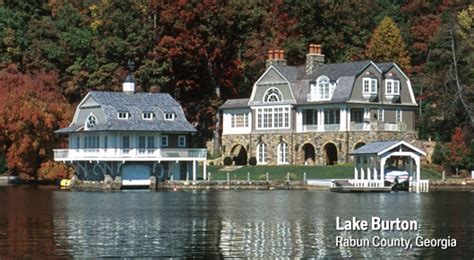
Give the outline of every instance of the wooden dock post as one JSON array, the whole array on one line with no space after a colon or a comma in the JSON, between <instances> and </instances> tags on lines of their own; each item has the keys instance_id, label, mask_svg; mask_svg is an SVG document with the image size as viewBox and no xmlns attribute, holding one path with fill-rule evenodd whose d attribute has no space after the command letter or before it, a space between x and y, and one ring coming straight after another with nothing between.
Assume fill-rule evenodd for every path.
<instances>
[{"instance_id":1,"label":"wooden dock post","mask_svg":"<svg viewBox=\"0 0 474 260\"><path fill-rule=\"evenodd\" d=\"M227 172L227 180L228 184L230 180L229 177L229 172Z\"/></svg>"},{"instance_id":2,"label":"wooden dock post","mask_svg":"<svg viewBox=\"0 0 474 260\"><path fill-rule=\"evenodd\" d=\"M307 180L306 172L303 173L303 179L305 183Z\"/></svg>"},{"instance_id":3,"label":"wooden dock post","mask_svg":"<svg viewBox=\"0 0 474 260\"><path fill-rule=\"evenodd\" d=\"M270 173L266 172L266 180L268 183L269 179L269 174Z\"/></svg>"}]
</instances>

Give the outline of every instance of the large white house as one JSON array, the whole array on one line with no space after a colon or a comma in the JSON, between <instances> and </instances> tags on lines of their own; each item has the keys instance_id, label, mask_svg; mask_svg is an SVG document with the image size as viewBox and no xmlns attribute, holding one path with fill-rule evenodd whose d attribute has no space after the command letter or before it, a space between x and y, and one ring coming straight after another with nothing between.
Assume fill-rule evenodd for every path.
<instances>
[{"instance_id":1,"label":"large white house","mask_svg":"<svg viewBox=\"0 0 474 260\"><path fill-rule=\"evenodd\" d=\"M246 164L249 157L254 156L259 164L332 164L349 161L349 154L353 149L371 141L384 140L402 140L411 141L415 140L415 110L417 106L410 80L398 65L392 62L384 63L376 63L370 60L340 63L325 64L320 45L311 44L305 66L287 66L283 50L270 50L268 57L266 70L254 84L250 98L227 100L219 109L222 119L221 147L225 155L234 157L236 164Z\"/></svg>"},{"instance_id":2,"label":"large white house","mask_svg":"<svg viewBox=\"0 0 474 260\"><path fill-rule=\"evenodd\" d=\"M72 163L75 167L77 176L84 180L103 180L107 174L113 178L118 176L122 177L122 185L149 185L151 176L155 176L159 180L196 179L198 162L203 162L205 176L205 165L207 149L189 149L190 135L197 131L187 120L179 103L168 94L162 93L136 93L133 79L130 73L123 84L123 92L105 92L93 91L88 93L77 107L72 121L69 127L57 130L56 134L69 134L69 149L54 149L54 160Z\"/></svg>"}]
</instances>

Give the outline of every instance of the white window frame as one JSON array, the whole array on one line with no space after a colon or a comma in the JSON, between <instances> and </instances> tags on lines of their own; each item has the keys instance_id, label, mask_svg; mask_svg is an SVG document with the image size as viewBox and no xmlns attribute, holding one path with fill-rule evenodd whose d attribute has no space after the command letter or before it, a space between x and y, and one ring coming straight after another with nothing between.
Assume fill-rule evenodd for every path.
<instances>
[{"instance_id":1,"label":"white window frame","mask_svg":"<svg viewBox=\"0 0 474 260\"><path fill-rule=\"evenodd\" d=\"M332 97L334 90L333 84L330 83L330 79L329 78L325 76L322 76L318 78L316 82L316 94L317 100L330 100Z\"/></svg>"},{"instance_id":2,"label":"white window frame","mask_svg":"<svg viewBox=\"0 0 474 260\"><path fill-rule=\"evenodd\" d=\"M243 128L248 128L249 126L249 113L232 113L231 116L231 128L238 128L236 129ZM243 116L243 126L237 126L237 117L239 116Z\"/></svg>"},{"instance_id":3,"label":"white window frame","mask_svg":"<svg viewBox=\"0 0 474 260\"><path fill-rule=\"evenodd\" d=\"M179 135L178 138L178 147L186 147L186 136L184 135Z\"/></svg>"},{"instance_id":4,"label":"white window frame","mask_svg":"<svg viewBox=\"0 0 474 260\"><path fill-rule=\"evenodd\" d=\"M84 129L87 130L88 130L95 127L98 123L97 117L92 113L90 113L86 119L84 125Z\"/></svg>"},{"instance_id":5,"label":"white window frame","mask_svg":"<svg viewBox=\"0 0 474 260\"><path fill-rule=\"evenodd\" d=\"M175 113L164 113L164 120L168 121L172 121L174 120L176 116Z\"/></svg>"},{"instance_id":6,"label":"white window frame","mask_svg":"<svg viewBox=\"0 0 474 260\"><path fill-rule=\"evenodd\" d=\"M377 112L377 120L381 122L385 121L384 118L384 113L385 115L384 110L383 108L379 108Z\"/></svg>"},{"instance_id":7,"label":"white window frame","mask_svg":"<svg viewBox=\"0 0 474 260\"><path fill-rule=\"evenodd\" d=\"M377 78L368 77L364 77L363 79L362 92L364 94L377 94ZM365 88L367 87L368 89Z\"/></svg>"},{"instance_id":8,"label":"white window frame","mask_svg":"<svg viewBox=\"0 0 474 260\"><path fill-rule=\"evenodd\" d=\"M257 164L266 164L266 144L262 142L261 142L257 144L256 151Z\"/></svg>"},{"instance_id":9,"label":"white window frame","mask_svg":"<svg viewBox=\"0 0 474 260\"><path fill-rule=\"evenodd\" d=\"M282 102L283 100L283 96L281 92L278 88L274 87L270 87L265 93L263 99L263 103L271 103Z\"/></svg>"},{"instance_id":10,"label":"white window frame","mask_svg":"<svg viewBox=\"0 0 474 260\"><path fill-rule=\"evenodd\" d=\"M118 112L117 114L117 118L120 120L128 120L130 117L130 113L128 112Z\"/></svg>"},{"instance_id":11,"label":"white window frame","mask_svg":"<svg viewBox=\"0 0 474 260\"><path fill-rule=\"evenodd\" d=\"M162 135L160 139L160 146L163 147L168 147L169 145L169 139L168 135Z\"/></svg>"},{"instance_id":12,"label":"white window frame","mask_svg":"<svg viewBox=\"0 0 474 260\"><path fill-rule=\"evenodd\" d=\"M285 142L280 142L277 147L277 164L281 165L282 164L289 164L288 159L289 155L288 144Z\"/></svg>"},{"instance_id":13,"label":"white window frame","mask_svg":"<svg viewBox=\"0 0 474 260\"><path fill-rule=\"evenodd\" d=\"M386 79L385 82L385 94L388 95L400 95L400 82L399 80L391 79ZM389 84L390 86L390 92L389 89Z\"/></svg>"},{"instance_id":14,"label":"white window frame","mask_svg":"<svg viewBox=\"0 0 474 260\"><path fill-rule=\"evenodd\" d=\"M260 130L263 129L289 129L291 126L291 106L266 106L262 107L256 108L257 122L256 129Z\"/></svg>"},{"instance_id":15,"label":"white window frame","mask_svg":"<svg viewBox=\"0 0 474 260\"><path fill-rule=\"evenodd\" d=\"M400 109L397 109L396 112L395 120L398 124L398 122L403 122L403 115L402 117L403 113L401 112L404 112Z\"/></svg>"},{"instance_id":16,"label":"white window frame","mask_svg":"<svg viewBox=\"0 0 474 260\"><path fill-rule=\"evenodd\" d=\"M152 120L154 117L154 113L152 112L143 112L142 115L142 119L145 120Z\"/></svg>"}]
</instances>

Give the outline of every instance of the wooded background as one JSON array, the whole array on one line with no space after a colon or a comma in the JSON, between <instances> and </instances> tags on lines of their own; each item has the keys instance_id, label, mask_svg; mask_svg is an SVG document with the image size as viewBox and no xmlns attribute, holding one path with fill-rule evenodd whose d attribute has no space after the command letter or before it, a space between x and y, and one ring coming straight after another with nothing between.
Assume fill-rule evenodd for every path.
<instances>
[{"instance_id":1,"label":"wooded background","mask_svg":"<svg viewBox=\"0 0 474 260\"><path fill-rule=\"evenodd\" d=\"M121 85L127 73L126 64L131 59L136 65L133 74L136 79L138 91L168 92L181 103L190 122L196 125L199 133L194 146L202 146L213 137L217 107L229 98L248 97L254 82L264 70L267 50L277 48L284 49L288 65L303 65L309 43L321 44L327 62L341 62L368 59L378 62L396 61L410 77L419 107L416 120L419 138L442 141L435 152L436 161L448 168L471 168L474 163L474 149L472 128L474 119L474 66L473 5L461 0L297 1L156 1L97 0L83 1L52 0L48 1L0 0L0 172L4 171L27 178L49 178L67 176L66 167L52 163L52 149L61 145L61 140L53 131L68 124L79 101L91 90L121 91Z\"/></svg>"}]
</instances>

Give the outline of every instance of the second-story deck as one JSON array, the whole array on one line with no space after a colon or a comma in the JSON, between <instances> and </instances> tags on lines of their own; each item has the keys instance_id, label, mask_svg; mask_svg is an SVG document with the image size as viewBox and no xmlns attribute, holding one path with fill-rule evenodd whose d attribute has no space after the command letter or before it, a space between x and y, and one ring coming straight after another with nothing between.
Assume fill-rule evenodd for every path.
<instances>
[{"instance_id":1,"label":"second-story deck","mask_svg":"<svg viewBox=\"0 0 474 260\"><path fill-rule=\"evenodd\" d=\"M179 148L163 148L151 149L129 148L83 148L79 149L54 149L54 160L57 161L206 161L207 149Z\"/></svg>"}]
</instances>

